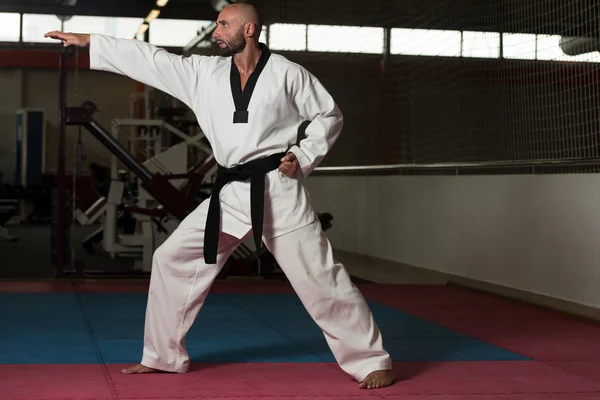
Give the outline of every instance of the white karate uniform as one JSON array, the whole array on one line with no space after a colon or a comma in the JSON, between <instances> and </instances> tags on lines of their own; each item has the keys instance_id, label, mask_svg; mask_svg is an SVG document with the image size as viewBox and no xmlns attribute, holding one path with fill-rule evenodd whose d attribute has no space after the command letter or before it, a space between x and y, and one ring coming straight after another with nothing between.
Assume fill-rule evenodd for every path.
<instances>
[{"instance_id":1,"label":"white karate uniform","mask_svg":"<svg viewBox=\"0 0 600 400\"><path fill-rule=\"evenodd\" d=\"M248 105L248 123L232 123L236 108L231 86L237 83L230 77L232 57L193 55L189 57L175 55L145 42L92 34L90 44L90 68L121 74L165 92L181 100L194 112L202 130L210 142L217 163L228 168L276 153L292 151L301 166L293 179L274 169L266 175L263 235L264 243L274 256L309 313L321 329L340 367L359 382L373 370L391 369L391 358L383 347L381 334L363 297L351 281L344 267L334 259L330 243L322 230L303 181L323 159L338 137L343 125L343 116L333 99L319 80L301 66L267 50L270 56L258 78ZM203 242L208 199L183 220L174 233L155 251L149 293L142 364L152 368L179 373L188 371L190 360L184 344L186 335L203 304L211 285L231 253L251 233L250 182L235 181L227 184L220 193L221 215L221 230L216 264L205 264L203 257ZM311 121L306 130L306 138L296 145L298 127L305 120Z\"/></svg>"}]
</instances>

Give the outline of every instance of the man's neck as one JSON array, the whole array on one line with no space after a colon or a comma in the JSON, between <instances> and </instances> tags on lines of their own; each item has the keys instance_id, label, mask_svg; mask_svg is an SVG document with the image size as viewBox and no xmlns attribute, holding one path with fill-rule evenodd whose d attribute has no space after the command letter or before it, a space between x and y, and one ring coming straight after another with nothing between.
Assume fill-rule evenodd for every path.
<instances>
[{"instance_id":1,"label":"man's neck","mask_svg":"<svg viewBox=\"0 0 600 400\"><path fill-rule=\"evenodd\" d=\"M234 61L240 74L243 75L251 74L254 70L260 58L262 51L258 43L249 42L242 52L234 55Z\"/></svg>"}]
</instances>

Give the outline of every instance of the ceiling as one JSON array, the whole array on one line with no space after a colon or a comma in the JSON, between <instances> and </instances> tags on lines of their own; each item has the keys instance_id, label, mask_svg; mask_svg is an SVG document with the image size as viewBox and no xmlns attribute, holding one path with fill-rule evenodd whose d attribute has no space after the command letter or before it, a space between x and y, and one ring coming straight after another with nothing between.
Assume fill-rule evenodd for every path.
<instances>
[{"instance_id":1,"label":"ceiling","mask_svg":"<svg viewBox=\"0 0 600 400\"><path fill-rule=\"evenodd\" d=\"M0 0L0 12L11 12L45 14L64 15L84 15L144 18L156 4L156 0ZM211 5L209 0L170 0L161 13L162 18L183 19L214 20L218 15Z\"/></svg>"},{"instance_id":2,"label":"ceiling","mask_svg":"<svg viewBox=\"0 0 600 400\"><path fill-rule=\"evenodd\" d=\"M266 23L278 22L401 27L441 29L475 30L501 32L524 32L597 37L600 30L600 3L596 0L428 0L247 0L255 5ZM0 12L15 12L63 15L91 15L104 16L145 17L155 4L155 0L0 0ZM161 13L160 18L208 20L214 21L218 15L211 5L211 0L170 0Z\"/></svg>"}]
</instances>

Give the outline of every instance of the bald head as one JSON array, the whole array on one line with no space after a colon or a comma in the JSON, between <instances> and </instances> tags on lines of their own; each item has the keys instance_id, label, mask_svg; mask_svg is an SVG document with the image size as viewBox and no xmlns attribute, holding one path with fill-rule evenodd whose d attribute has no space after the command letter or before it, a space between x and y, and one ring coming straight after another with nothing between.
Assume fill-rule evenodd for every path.
<instances>
[{"instance_id":1,"label":"bald head","mask_svg":"<svg viewBox=\"0 0 600 400\"><path fill-rule=\"evenodd\" d=\"M247 28L247 24L252 24L254 27L254 31L255 33L251 36L256 38L257 40L261 33L262 27L258 13L254 6L250 4L246 3L235 3L224 7L221 13L226 12L230 15L234 15L238 17L241 26L245 31Z\"/></svg>"},{"instance_id":2,"label":"bald head","mask_svg":"<svg viewBox=\"0 0 600 400\"><path fill-rule=\"evenodd\" d=\"M234 4L239 7L244 23L251 23L255 25L256 30L260 35L261 29L261 24L259 16L257 11L253 5L245 3Z\"/></svg>"}]
</instances>

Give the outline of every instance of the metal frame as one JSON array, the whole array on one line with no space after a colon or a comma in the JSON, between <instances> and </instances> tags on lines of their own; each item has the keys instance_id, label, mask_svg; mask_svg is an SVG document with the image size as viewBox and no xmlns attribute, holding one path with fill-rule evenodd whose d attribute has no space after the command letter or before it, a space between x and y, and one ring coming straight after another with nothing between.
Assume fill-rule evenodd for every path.
<instances>
[{"instance_id":1,"label":"metal frame","mask_svg":"<svg viewBox=\"0 0 600 400\"><path fill-rule=\"evenodd\" d=\"M67 65L67 59L75 53L75 46L62 47L59 65L59 94L58 98L60 114L59 123L56 181L57 187L57 226L56 230L57 238L57 254L54 274L57 278L64 275L65 253L66 226L65 221L66 212L65 208L66 200L66 178L65 174L66 164L66 137L67 103L67 80L68 76Z\"/></svg>"},{"instance_id":2,"label":"metal frame","mask_svg":"<svg viewBox=\"0 0 600 400\"><path fill-rule=\"evenodd\" d=\"M450 163L394 164L354 166L343 166L317 167L312 175L377 175L402 174L403 171L430 171L455 170L457 174L462 170L479 170L508 169L529 168L534 174L536 169L543 168L596 166L600 166L600 159L596 158L591 158L587 159L560 159L554 160L520 161L494 162Z\"/></svg>"},{"instance_id":3,"label":"metal frame","mask_svg":"<svg viewBox=\"0 0 600 400\"><path fill-rule=\"evenodd\" d=\"M205 28L193 39L185 46L182 51L187 52L198 46L201 43L208 38L210 38L217 26L216 22L213 22Z\"/></svg>"},{"instance_id":4,"label":"metal frame","mask_svg":"<svg viewBox=\"0 0 600 400\"><path fill-rule=\"evenodd\" d=\"M133 235L117 235L116 222L119 216L118 208L121 202L122 188L117 187L116 183L123 184L117 181L119 159L114 153L111 157L111 177L112 181L110 190L115 192L115 199L107 201L104 217L103 248L114 258L118 254L126 256L141 255L141 260L136 261L136 269L146 272L151 271L152 257L154 251L156 238L151 217L144 215L135 216L140 224L141 234L137 233ZM151 143L155 139L154 149L157 150L142 165L150 171L151 164L156 161L162 164L164 160L155 160L164 157L187 163L187 150L189 146L195 146L207 154L211 154L211 149L200 141L204 138L203 132L193 136L189 136L170 124L160 119L144 119L125 118L111 120L112 135L114 139L119 141L121 127L158 127L162 132L155 137L129 137L124 139L128 141L141 140ZM163 129L168 132L181 138L184 142L163 151L160 148ZM153 202L153 198L139 183L138 188L139 193L138 206L143 207L153 208L148 202ZM173 152L172 157L167 152Z\"/></svg>"},{"instance_id":5,"label":"metal frame","mask_svg":"<svg viewBox=\"0 0 600 400\"><path fill-rule=\"evenodd\" d=\"M0 212L5 211L3 212L8 212L12 214L16 214L18 207L19 203L17 200L7 199L0 199ZM13 242L18 240L18 237L11 235L6 225L8 225L10 220L11 220L15 217L11 216L6 222L6 224L0 223L0 241L6 241Z\"/></svg>"},{"instance_id":6,"label":"metal frame","mask_svg":"<svg viewBox=\"0 0 600 400\"><path fill-rule=\"evenodd\" d=\"M189 145L194 145L203 151L208 154L212 153L212 149L200 141L206 137L202 132L194 136L190 136L163 120L157 119L146 119L124 118L112 120L113 130L118 129L122 126L133 126L148 127L153 126L162 128L177 136L183 140Z\"/></svg>"}]
</instances>

